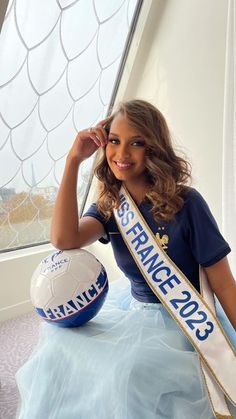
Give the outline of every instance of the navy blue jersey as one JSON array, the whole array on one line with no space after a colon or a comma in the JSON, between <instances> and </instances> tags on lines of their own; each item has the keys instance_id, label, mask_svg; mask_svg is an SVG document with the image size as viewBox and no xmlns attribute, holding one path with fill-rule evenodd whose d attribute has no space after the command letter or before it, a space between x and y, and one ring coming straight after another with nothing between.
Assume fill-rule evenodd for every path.
<instances>
[{"instance_id":1,"label":"navy blue jersey","mask_svg":"<svg viewBox=\"0 0 236 419\"><path fill-rule=\"evenodd\" d=\"M168 222L164 221L158 222L155 221L151 212L152 204L144 200L138 207L149 226L158 239L164 249L172 260L181 270L199 292L199 265L207 267L217 262L228 254L231 250L228 244L222 236L215 220L207 204L199 192L191 187L184 195L184 204L181 210L176 214L174 219ZM98 211L95 202L84 215L94 217L103 224L108 238L99 239L104 243L111 242L114 254L118 267L123 271L125 275L131 282L131 290L133 297L140 301L147 302L159 302L159 301L148 285L143 277L125 244L119 231L113 215L106 222L103 215Z\"/></svg>"}]
</instances>

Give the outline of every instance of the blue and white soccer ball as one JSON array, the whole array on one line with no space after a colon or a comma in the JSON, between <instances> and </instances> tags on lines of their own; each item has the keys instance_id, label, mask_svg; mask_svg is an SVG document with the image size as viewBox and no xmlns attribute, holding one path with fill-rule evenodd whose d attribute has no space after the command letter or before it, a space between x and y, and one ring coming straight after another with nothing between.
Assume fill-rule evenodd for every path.
<instances>
[{"instance_id":1,"label":"blue and white soccer ball","mask_svg":"<svg viewBox=\"0 0 236 419\"><path fill-rule=\"evenodd\" d=\"M104 268L94 255L83 249L73 249L75 250L56 251L43 259L34 272L31 281L31 299L37 313L45 320L53 324L64 327L73 327L82 325L94 317L98 312L103 304L108 291L108 280L106 272Z\"/></svg>"}]
</instances>

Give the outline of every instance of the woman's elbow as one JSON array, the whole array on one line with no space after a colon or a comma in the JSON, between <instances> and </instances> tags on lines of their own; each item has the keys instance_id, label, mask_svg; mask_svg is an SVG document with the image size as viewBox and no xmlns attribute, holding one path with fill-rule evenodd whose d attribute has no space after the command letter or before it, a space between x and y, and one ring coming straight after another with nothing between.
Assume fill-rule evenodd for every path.
<instances>
[{"instance_id":1,"label":"woman's elbow","mask_svg":"<svg viewBox=\"0 0 236 419\"><path fill-rule=\"evenodd\" d=\"M80 247L78 241L70 238L68 240L65 236L61 237L51 235L50 241L53 246L57 249L62 250L68 250L78 248Z\"/></svg>"}]
</instances>

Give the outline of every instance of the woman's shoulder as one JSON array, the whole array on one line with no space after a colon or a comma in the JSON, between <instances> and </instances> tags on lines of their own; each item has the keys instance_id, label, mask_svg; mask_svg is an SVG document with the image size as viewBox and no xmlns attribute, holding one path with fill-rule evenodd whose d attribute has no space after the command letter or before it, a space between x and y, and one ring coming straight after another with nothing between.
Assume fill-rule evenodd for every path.
<instances>
[{"instance_id":1,"label":"woman's shoulder","mask_svg":"<svg viewBox=\"0 0 236 419\"><path fill-rule=\"evenodd\" d=\"M196 189L192 187L186 187L182 194L183 202L184 200L183 205L181 209L177 215L181 218L198 221L199 222L204 219L214 218L212 214L208 204L205 199L200 192Z\"/></svg>"},{"instance_id":2,"label":"woman's shoulder","mask_svg":"<svg viewBox=\"0 0 236 419\"><path fill-rule=\"evenodd\" d=\"M184 200L184 206L199 205L207 205L207 204L201 193L196 189L188 186L189 187L185 187L181 195Z\"/></svg>"},{"instance_id":3,"label":"woman's shoulder","mask_svg":"<svg viewBox=\"0 0 236 419\"><path fill-rule=\"evenodd\" d=\"M211 227L218 228L216 220L207 202L200 192L196 189L192 187L188 187L183 194L184 203L182 208L178 214L177 213L178 218L184 220L186 227L196 225L198 229L201 224L201 228L206 228L206 232L210 225Z\"/></svg>"}]
</instances>

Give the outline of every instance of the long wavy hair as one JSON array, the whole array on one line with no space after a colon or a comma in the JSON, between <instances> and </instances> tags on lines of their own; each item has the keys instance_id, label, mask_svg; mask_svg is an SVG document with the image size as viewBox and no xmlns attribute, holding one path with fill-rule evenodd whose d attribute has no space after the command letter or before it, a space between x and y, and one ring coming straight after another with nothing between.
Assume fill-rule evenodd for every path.
<instances>
[{"instance_id":1,"label":"long wavy hair","mask_svg":"<svg viewBox=\"0 0 236 419\"><path fill-rule=\"evenodd\" d=\"M165 119L160 111L153 105L143 100L132 100L120 103L117 109L110 117L106 125L106 130L109 131L112 121L118 114L122 114L135 129L145 138L146 148L146 161L145 161L147 181L150 187L145 197L152 205L152 211L154 218L157 222L163 220L168 221L174 218L175 214L182 208L184 202L183 193L188 187L187 185L191 178L191 168L189 163L183 157L177 156L172 145L170 133ZM98 209L107 219L111 216L113 208L119 206L119 192L122 182L116 178L108 165L104 147L102 156L95 169L95 175L100 181L97 205Z\"/></svg>"}]
</instances>

